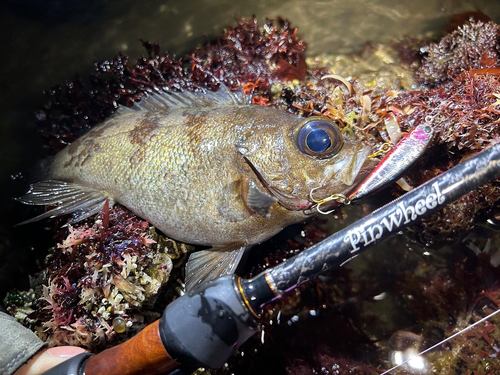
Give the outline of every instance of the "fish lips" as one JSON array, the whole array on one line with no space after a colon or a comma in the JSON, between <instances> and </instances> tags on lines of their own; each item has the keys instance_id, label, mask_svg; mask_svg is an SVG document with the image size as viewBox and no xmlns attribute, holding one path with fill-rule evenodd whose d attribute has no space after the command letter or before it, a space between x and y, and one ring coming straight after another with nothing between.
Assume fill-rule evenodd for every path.
<instances>
[{"instance_id":1,"label":"fish lips","mask_svg":"<svg viewBox=\"0 0 500 375\"><path fill-rule=\"evenodd\" d=\"M360 168L358 174L354 177L356 178L352 181L352 185L340 192L345 197L345 201L342 199L336 200L332 200L322 203L321 207L322 211L329 211L342 205L343 204L349 204L350 202L349 196L352 191L354 191L358 184L362 183L365 179L375 167L377 164L377 162L369 158L367 158ZM316 191L314 198L319 201L318 197L324 197L320 199L323 199L331 196L331 193L320 194L320 190L319 188L317 193Z\"/></svg>"},{"instance_id":2,"label":"fish lips","mask_svg":"<svg viewBox=\"0 0 500 375\"><path fill-rule=\"evenodd\" d=\"M327 174L327 178L325 183L321 187L314 189L314 200L318 201L330 197L334 194L340 194L347 197L370 173L377 166L377 161L369 157L371 150L369 147L362 144L353 144L354 150L353 154L355 158L343 163L337 163L331 167ZM323 210L330 210L341 205L338 200L330 200L321 204ZM345 188L339 191L333 191L329 183L332 179L339 181L345 185Z\"/></svg>"}]
</instances>

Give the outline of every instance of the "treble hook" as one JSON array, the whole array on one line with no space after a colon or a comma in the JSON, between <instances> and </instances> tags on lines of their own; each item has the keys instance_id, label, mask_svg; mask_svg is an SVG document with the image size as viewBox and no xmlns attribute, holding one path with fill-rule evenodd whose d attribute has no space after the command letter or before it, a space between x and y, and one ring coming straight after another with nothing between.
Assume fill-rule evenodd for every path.
<instances>
[{"instance_id":1,"label":"treble hook","mask_svg":"<svg viewBox=\"0 0 500 375\"><path fill-rule=\"evenodd\" d=\"M319 189L319 188L312 188L309 194L310 200L315 203L310 209L304 212L309 215L315 208L318 213L326 215L331 213L335 211L334 209L328 211L324 211L321 209L321 205L332 201L335 201L339 203L347 205L351 203L348 197L340 193L336 193L329 196L325 198L317 200L313 196L313 192Z\"/></svg>"}]
</instances>

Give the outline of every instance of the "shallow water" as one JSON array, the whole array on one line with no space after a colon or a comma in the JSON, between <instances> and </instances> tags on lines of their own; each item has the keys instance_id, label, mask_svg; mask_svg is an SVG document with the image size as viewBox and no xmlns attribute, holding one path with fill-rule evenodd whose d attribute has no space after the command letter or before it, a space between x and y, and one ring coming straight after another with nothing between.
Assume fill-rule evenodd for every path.
<instances>
[{"instance_id":1,"label":"shallow water","mask_svg":"<svg viewBox=\"0 0 500 375\"><path fill-rule=\"evenodd\" d=\"M78 72L83 78L92 71L94 61L111 58L119 51L131 56L132 61L144 52L139 39L160 41L163 49L181 55L188 52L208 38L221 34L224 26L233 25L235 16L247 17L255 14L259 20L280 16L290 19L293 25L298 26L300 35L309 44L308 55L349 53L359 51L366 42L384 42L407 35L417 36L442 33L450 15L479 9L496 21L500 21L500 6L495 2L486 0L478 1L382 1L361 0L355 3L340 0L328 1L258 1L252 2L218 1L157 1L140 2L129 0L117 2L76 1L69 7L58 1L10 0L0 16L0 27L3 37L3 52L0 64L2 73L0 80L1 94L0 107L2 122L0 129L1 154L0 175L2 216L0 220L0 251L3 261L0 265L0 298L12 287L27 287L27 275L37 269L37 262L44 256L29 249L36 244L51 241L38 225L12 228L14 224L31 215L29 209L14 202L10 198L20 195L28 184L30 170L43 155L42 143L35 130L33 112L44 103L42 91L66 80L72 80ZM394 322L411 318L392 314L390 310L378 304L370 313L378 312L383 323L374 328L374 335L381 330L389 331ZM370 252L366 258L399 256L397 252L408 249L387 250L387 245ZM407 256L415 263L426 257L424 250L416 248L415 252ZM364 260L358 260L354 264L357 276L363 274ZM347 221L335 223L329 230L353 220L357 214L351 213ZM20 171L25 178L12 179ZM404 272L403 268L394 271ZM400 267L402 263L394 262Z\"/></svg>"}]
</instances>

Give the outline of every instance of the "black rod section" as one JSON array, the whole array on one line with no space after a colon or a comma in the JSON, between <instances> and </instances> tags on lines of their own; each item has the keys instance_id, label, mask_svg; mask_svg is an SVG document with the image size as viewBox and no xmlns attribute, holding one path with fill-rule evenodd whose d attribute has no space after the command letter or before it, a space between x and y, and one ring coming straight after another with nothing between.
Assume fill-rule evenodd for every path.
<instances>
[{"instance_id":1,"label":"black rod section","mask_svg":"<svg viewBox=\"0 0 500 375\"><path fill-rule=\"evenodd\" d=\"M499 176L500 176L500 144L497 144L447 171L377 210L364 218L336 233L280 264L263 272L251 279L241 281L245 292L250 291L249 286L261 285L260 289L266 289L264 294L267 298L271 290L277 297L308 280L312 279L334 267L340 266L373 245L398 232L429 214L438 210L464 195ZM259 294L256 290L253 294L254 300L254 309L260 311L260 305L271 302L265 298L255 298Z\"/></svg>"}]
</instances>

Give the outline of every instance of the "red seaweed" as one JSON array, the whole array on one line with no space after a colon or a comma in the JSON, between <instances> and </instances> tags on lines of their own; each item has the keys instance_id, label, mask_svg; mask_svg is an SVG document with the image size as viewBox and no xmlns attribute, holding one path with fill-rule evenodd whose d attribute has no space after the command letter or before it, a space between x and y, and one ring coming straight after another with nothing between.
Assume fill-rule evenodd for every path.
<instances>
[{"instance_id":1,"label":"red seaweed","mask_svg":"<svg viewBox=\"0 0 500 375\"><path fill-rule=\"evenodd\" d=\"M444 83L462 74L464 70L477 69L497 66L499 57L498 39L500 32L500 27L494 22L472 21L463 25L445 37L438 43L429 45L426 49L426 55L423 60L422 65L416 74L417 79L422 83L431 86L435 86L439 84Z\"/></svg>"},{"instance_id":2,"label":"red seaweed","mask_svg":"<svg viewBox=\"0 0 500 375\"><path fill-rule=\"evenodd\" d=\"M166 261L168 257L155 244L150 231L150 224L138 218L130 212L118 206L112 209L107 208L95 219L90 219L68 228L66 235L61 235L58 246L49 257L48 265L44 272L39 276L38 287L43 289L34 311L27 316L26 323L52 345L79 345L91 350L95 350L127 337L114 332L112 322L114 317L119 316L136 329L144 325L142 315L137 315L144 300L151 296L150 286L145 286L140 280L144 278L161 284L167 281L173 264ZM10 305L9 310L15 312L15 307Z\"/></svg>"}]
</instances>

